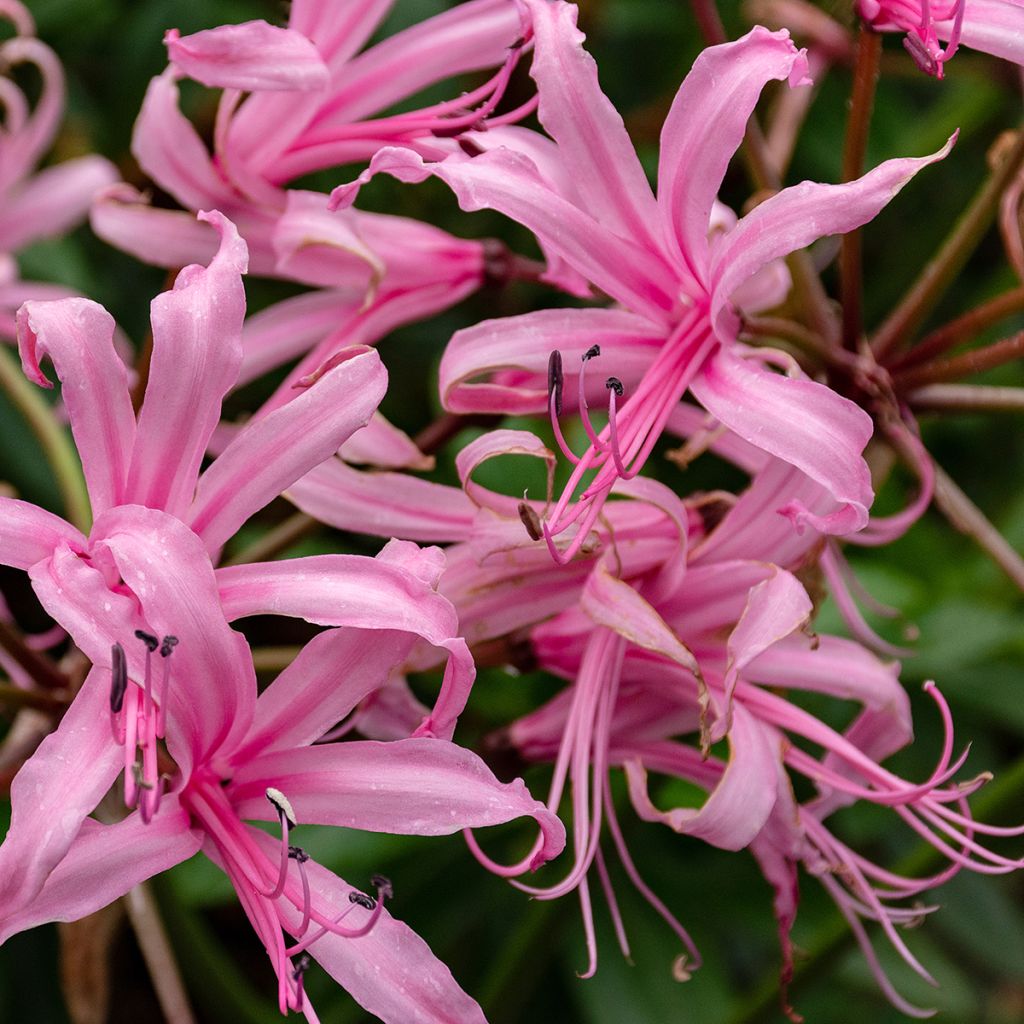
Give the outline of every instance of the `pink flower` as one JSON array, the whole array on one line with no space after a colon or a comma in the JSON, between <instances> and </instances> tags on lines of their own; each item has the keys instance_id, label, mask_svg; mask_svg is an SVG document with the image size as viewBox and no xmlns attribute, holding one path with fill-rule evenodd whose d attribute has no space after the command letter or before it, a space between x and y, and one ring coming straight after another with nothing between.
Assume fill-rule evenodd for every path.
<instances>
[{"instance_id":1,"label":"pink flower","mask_svg":"<svg viewBox=\"0 0 1024 1024\"><path fill-rule=\"evenodd\" d=\"M74 920L104 906L139 882L203 850L228 874L277 974L280 1011L299 1010L317 1020L302 987L310 953L369 1011L387 1021L483 1021L482 1013L418 936L384 910L391 883L373 878L374 896L359 891L316 864L294 843L296 822L432 836L531 815L542 831L536 865L560 852L565 834L558 819L530 797L521 781L500 784L476 756L448 742L430 738L317 744L318 739L403 664L419 635L442 643L454 620L448 604L432 592L444 563L442 554L395 541L376 559L341 555L214 571L200 538L165 512L137 507L111 508L97 519L91 558L120 576L122 593L89 594L83 585L43 588L40 596L95 665L57 731L45 740L12 782L12 825L0 852L0 938L51 920ZM243 637L228 626L229 619L268 613L297 615L331 626L308 644L292 664L258 697L252 660ZM123 763L126 803L138 808L117 824L104 825L87 817L113 783ZM279 822L280 840L254 828L246 820ZM158 738L163 736L170 760L158 763Z\"/></svg>"},{"instance_id":2,"label":"pink flower","mask_svg":"<svg viewBox=\"0 0 1024 1024\"><path fill-rule=\"evenodd\" d=\"M64 74L57 56L36 37L31 15L17 0L8 0L0 15L12 23L16 34L0 46L0 64L6 70L19 65L34 65L42 79L41 92L34 105L10 76L0 79L0 89L5 117L0 137L0 335L14 339L14 311L29 298L55 298L69 293L56 285L17 281L17 268L9 255L31 242L69 230L86 216L94 193L116 180L117 172L107 160L93 155L66 161L34 175L31 171L50 148L58 130L64 107Z\"/></svg>"},{"instance_id":3,"label":"pink flower","mask_svg":"<svg viewBox=\"0 0 1024 1024\"><path fill-rule=\"evenodd\" d=\"M944 66L952 57L961 43L969 47L1024 66L1024 3L1016 0L871 0L858 0L857 8L861 16L877 30L905 32L904 45L920 69L940 79L944 76ZM948 43L944 50L940 44L940 40Z\"/></svg>"},{"instance_id":4,"label":"pink flower","mask_svg":"<svg viewBox=\"0 0 1024 1024\"><path fill-rule=\"evenodd\" d=\"M544 311L480 325L455 335L440 368L443 400L451 411L528 412L548 408L557 429L566 366L579 366L579 406L591 444L581 456L564 449L576 469L543 527L549 543L574 528L575 536L555 557L568 561L584 543L614 482L637 475L671 414L687 389L723 424L743 438L794 465L828 490L840 506L827 520L810 520L820 531L847 532L864 526L873 492L861 451L872 433L869 417L851 403L813 381L773 374L759 364L782 358L766 350L752 351L736 343L737 319L730 302L759 269L825 234L841 233L869 221L920 168L942 156L889 161L853 183L837 186L802 183L771 197L723 233L707 237L716 193L764 84L775 79L801 84L806 62L785 34L757 28L739 41L704 51L681 87L663 128L657 198L653 195L619 116L599 88L593 61L582 48L573 5L526 0L533 19L535 54L532 73L538 84L541 121L556 142L505 129L506 145L491 148L484 133L479 148L429 164L410 149L384 148L356 184L335 190L335 203L351 202L357 186L382 170L408 182L436 175L452 187L464 209L496 208L531 228L547 252L618 302L620 308ZM599 392L605 395L610 423L600 432L589 425L586 402ZM588 364L599 354L612 376L594 386L584 379ZM572 496L594 470L576 506Z\"/></svg>"}]
</instances>

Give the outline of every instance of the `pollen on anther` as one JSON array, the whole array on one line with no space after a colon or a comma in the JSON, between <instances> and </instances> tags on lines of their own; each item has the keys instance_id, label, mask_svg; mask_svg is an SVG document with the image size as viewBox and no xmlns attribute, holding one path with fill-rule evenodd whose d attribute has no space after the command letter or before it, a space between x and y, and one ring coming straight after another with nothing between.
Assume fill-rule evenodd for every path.
<instances>
[{"instance_id":1,"label":"pollen on anther","mask_svg":"<svg viewBox=\"0 0 1024 1024\"><path fill-rule=\"evenodd\" d=\"M111 650L111 672L112 680L111 684L110 701L111 711L115 714L121 711L128 683L126 662L124 650L120 643L115 643Z\"/></svg>"},{"instance_id":2,"label":"pollen on anther","mask_svg":"<svg viewBox=\"0 0 1024 1024\"><path fill-rule=\"evenodd\" d=\"M308 853L303 848L293 845L289 847L288 856L301 864L306 862L310 859Z\"/></svg>"},{"instance_id":3,"label":"pollen on anther","mask_svg":"<svg viewBox=\"0 0 1024 1024\"><path fill-rule=\"evenodd\" d=\"M297 824L297 820L290 802L282 792L272 787L268 787L265 792L267 799L287 821L290 827L295 828Z\"/></svg>"},{"instance_id":4,"label":"pollen on anther","mask_svg":"<svg viewBox=\"0 0 1024 1024\"><path fill-rule=\"evenodd\" d=\"M360 892L354 890L349 892L348 898L351 903L359 905L368 910L375 909L377 901L372 897Z\"/></svg>"},{"instance_id":5,"label":"pollen on anther","mask_svg":"<svg viewBox=\"0 0 1024 1024\"><path fill-rule=\"evenodd\" d=\"M157 650L159 643L157 636L137 628L134 632L135 637L144 642L151 653Z\"/></svg>"},{"instance_id":6,"label":"pollen on anther","mask_svg":"<svg viewBox=\"0 0 1024 1024\"><path fill-rule=\"evenodd\" d=\"M598 357L601 353L600 347L597 343L588 348L581 358L584 363L592 359Z\"/></svg>"},{"instance_id":7,"label":"pollen on anther","mask_svg":"<svg viewBox=\"0 0 1024 1024\"><path fill-rule=\"evenodd\" d=\"M167 635L163 637L159 652L162 658L166 658L170 656L175 646L179 643L179 639L175 636L171 635Z\"/></svg>"},{"instance_id":8,"label":"pollen on anther","mask_svg":"<svg viewBox=\"0 0 1024 1024\"><path fill-rule=\"evenodd\" d=\"M616 396L622 397L624 393L624 388L623 384L619 378L612 376L606 380L605 384L606 388L615 392Z\"/></svg>"},{"instance_id":9,"label":"pollen on anther","mask_svg":"<svg viewBox=\"0 0 1024 1024\"><path fill-rule=\"evenodd\" d=\"M556 349L550 353L548 367L548 394L553 397L555 414L560 416L562 409L562 398L563 382L562 359L560 351Z\"/></svg>"},{"instance_id":10,"label":"pollen on anther","mask_svg":"<svg viewBox=\"0 0 1024 1024\"><path fill-rule=\"evenodd\" d=\"M531 540L536 541L541 540L543 536L542 525L539 517L536 512L530 505L524 501L519 503L518 508L518 514Z\"/></svg>"}]
</instances>

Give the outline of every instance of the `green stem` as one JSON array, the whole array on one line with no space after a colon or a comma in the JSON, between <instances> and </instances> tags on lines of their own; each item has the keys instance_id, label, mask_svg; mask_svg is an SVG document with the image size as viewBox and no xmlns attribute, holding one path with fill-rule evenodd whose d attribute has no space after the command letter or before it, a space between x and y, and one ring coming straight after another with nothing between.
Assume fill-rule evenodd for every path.
<instances>
[{"instance_id":1,"label":"green stem","mask_svg":"<svg viewBox=\"0 0 1024 1024\"><path fill-rule=\"evenodd\" d=\"M86 534L91 527L92 515L88 494L77 453L65 430L58 422L51 408L36 386L27 380L8 348L0 344L0 386L23 416L36 437L53 472L63 500L65 513L69 521Z\"/></svg>"},{"instance_id":2,"label":"green stem","mask_svg":"<svg viewBox=\"0 0 1024 1024\"><path fill-rule=\"evenodd\" d=\"M916 410L945 413L996 412L1024 412L1024 388L999 386L952 384L933 384L916 390L905 396L910 405Z\"/></svg>"},{"instance_id":3,"label":"green stem","mask_svg":"<svg viewBox=\"0 0 1024 1024\"><path fill-rule=\"evenodd\" d=\"M932 260L926 266L904 297L878 330L871 342L877 360L883 361L902 345L906 345L944 294L982 238L995 216L1003 192L1024 163L1024 129L1018 135L1012 147L997 164Z\"/></svg>"}]
</instances>

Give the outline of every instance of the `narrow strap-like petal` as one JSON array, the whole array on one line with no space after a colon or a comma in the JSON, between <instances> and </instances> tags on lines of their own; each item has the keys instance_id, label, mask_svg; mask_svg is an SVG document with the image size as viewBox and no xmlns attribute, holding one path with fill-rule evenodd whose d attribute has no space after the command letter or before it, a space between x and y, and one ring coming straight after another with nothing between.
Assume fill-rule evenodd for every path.
<instances>
[{"instance_id":1,"label":"narrow strap-like petal","mask_svg":"<svg viewBox=\"0 0 1024 1024\"><path fill-rule=\"evenodd\" d=\"M17 933L47 922L78 920L113 902L140 883L190 858L201 846L201 835L190 830L189 816L173 794L163 798L158 812L147 825L137 813L116 824L104 825L90 819L85 821L66 855L49 874L42 888L30 903L12 904L5 900L0 915L0 943Z\"/></svg>"},{"instance_id":2,"label":"narrow strap-like petal","mask_svg":"<svg viewBox=\"0 0 1024 1024\"><path fill-rule=\"evenodd\" d=\"M78 550L85 550L86 540L78 530L59 517L31 503L11 498L0 496L0 564L26 570L42 560L49 557L57 546L64 544Z\"/></svg>"},{"instance_id":3,"label":"narrow strap-like petal","mask_svg":"<svg viewBox=\"0 0 1024 1024\"><path fill-rule=\"evenodd\" d=\"M694 275L706 286L707 238L712 209L729 164L743 138L748 120L767 81L787 79L794 85L806 75L806 58L796 49L785 30L773 33L759 25L740 40L705 49L680 87L662 128L658 174L658 201L666 228L666 243L675 243Z\"/></svg>"},{"instance_id":4,"label":"narrow strap-like petal","mask_svg":"<svg viewBox=\"0 0 1024 1024\"><path fill-rule=\"evenodd\" d=\"M188 76L210 87L246 90L318 90L327 86L330 73L313 43L301 33L271 25L261 19L244 23L220 26L183 37L175 30L168 31L164 38L169 60Z\"/></svg>"},{"instance_id":5,"label":"narrow strap-like petal","mask_svg":"<svg viewBox=\"0 0 1024 1024\"><path fill-rule=\"evenodd\" d=\"M220 248L208 267L193 265L181 271L172 290L159 295L152 303L153 352L144 403L140 414L128 485L128 500L182 517L193 499L199 468L208 442L219 419L222 398L235 383L241 362L241 331L245 310L245 297L241 277L247 266L247 248L234 226L217 212L200 214L200 218L214 224L221 236Z\"/></svg>"},{"instance_id":6,"label":"narrow strap-like petal","mask_svg":"<svg viewBox=\"0 0 1024 1024\"><path fill-rule=\"evenodd\" d=\"M51 386L39 367L41 358L48 355L62 384L62 395L82 462L94 515L124 501L136 429L135 418L129 395L127 372L113 345L114 320L100 305L85 299L72 298L50 302L28 302L18 313L19 345L25 374L37 384Z\"/></svg>"},{"instance_id":7,"label":"narrow strap-like petal","mask_svg":"<svg viewBox=\"0 0 1024 1024\"><path fill-rule=\"evenodd\" d=\"M18 772L11 785L12 818L6 839L0 849L0 907L3 915L28 907L44 885L48 875L66 855L84 821L113 783L121 766L121 751L111 736L109 703L111 675L101 668L93 668L56 731L47 736Z\"/></svg>"},{"instance_id":8,"label":"narrow strap-like petal","mask_svg":"<svg viewBox=\"0 0 1024 1024\"><path fill-rule=\"evenodd\" d=\"M188 519L210 550L218 550L250 516L279 495L312 468L335 454L348 436L366 424L386 391L387 375L376 351L357 351L357 355L333 367L303 393L241 431L202 476Z\"/></svg>"}]
</instances>

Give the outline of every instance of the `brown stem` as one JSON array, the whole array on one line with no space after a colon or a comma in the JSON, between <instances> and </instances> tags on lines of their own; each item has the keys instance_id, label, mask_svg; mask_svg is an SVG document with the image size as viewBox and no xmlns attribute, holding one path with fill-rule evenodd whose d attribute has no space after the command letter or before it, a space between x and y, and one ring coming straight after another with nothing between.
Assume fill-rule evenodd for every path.
<instances>
[{"instance_id":1,"label":"brown stem","mask_svg":"<svg viewBox=\"0 0 1024 1024\"><path fill-rule=\"evenodd\" d=\"M489 427L498 423L501 417L490 415L465 415L450 413L444 413L421 430L413 439L416 446L425 454L433 454L442 447L463 429L468 427L479 426Z\"/></svg>"},{"instance_id":2,"label":"brown stem","mask_svg":"<svg viewBox=\"0 0 1024 1024\"><path fill-rule=\"evenodd\" d=\"M288 667L301 651L301 647L295 646L279 646L277 647L261 647L253 648L252 653L255 672L279 672Z\"/></svg>"},{"instance_id":3,"label":"brown stem","mask_svg":"<svg viewBox=\"0 0 1024 1024\"><path fill-rule=\"evenodd\" d=\"M911 392L906 399L915 410L941 412L1024 412L1024 388L978 385L932 384Z\"/></svg>"},{"instance_id":4,"label":"brown stem","mask_svg":"<svg viewBox=\"0 0 1024 1024\"><path fill-rule=\"evenodd\" d=\"M957 530L971 538L1006 574L1020 589L1024 592L1024 560L999 532L983 513L947 474L935 464L936 481L933 502Z\"/></svg>"},{"instance_id":5,"label":"brown stem","mask_svg":"<svg viewBox=\"0 0 1024 1024\"><path fill-rule=\"evenodd\" d=\"M1015 335L981 348L971 350L953 358L926 363L892 375L893 386L903 392L929 384L946 382L975 374L1004 364L1024 355L1024 330Z\"/></svg>"},{"instance_id":6,"label":"brown stem","mask_svg":"<svg viewBox=\"0 0 1024 1024\"><path fill-rule=\"evenodd\" d=\"M223 562L224 566L269 561L320 526L320 522L301 512L296 512L271 529L257 540Z\"/></svg>"},{"instance_id":7,"label":"brown stem","mask_svg":"<svg viewBox=\"0 0 1024 1024\"><path fill-rule=\"evenodd\" d=\"M47 690L64 690L69 688L69 681L46 656L30 648L19 631L9 623L0 620L0 645L37 684Z\"/></svg>"},{"instance_id":8,"label":"brown stem","mask_svg":"<svg viewBox=\"0 0 1024 1024\"><path fill-rule=\"evenodd\" d=\"M66 709L71 699L70 692L67 697L62 697L52 692L26 689L7 683L0 683L0 704L19 707L29 707L51 713L61 712Z\"/></svg>"},{"instance_id":9,"label":"brown stem","mask_svg":"<svg viewBox=\"0 0 1024 1024\"><path fill-rule=\"evenodd\" d=\"M850 182L860 177L863 170L878 75L882 36L862 22L859 31L851 103L845 138L841 173L843 182ZM844 346L851 351L856 351L860 343L863 326L862 291L862 247L860 230L854 230L842 235L839 261L843 338Z\"/></svg>"},{"instance_id":10,"label":"brown stem","mask_svg":"<svg viewBox=\"0 0 1024 1024\"><path fill-rule=\"evenodd\" d=\"M167 1024L196 1024L174 955L149 884L144 881L131 889L124 898L127 911L145 961Z\"/></svg>"},{"instance_id":11,"label":"brown stem","mask_svg":"<svg viewBox=\"0 0 1024 1024\"><path fill-rule=\"evenodd\" d=\"M889 362L889 369L894 372L930 359L942 354L961 342L971 339L983 330L1009 316L1024 311L1024 284L997 296L932 332L910 350Z\"/></svg>"},{"instance_id":12,"label":"brown stem","mask_svg":"<svg viewBox=\"0 0 1024 1024\"><path fill-rule=\"evenodd\" d=\"M945 292L979 242L994 218L1002 193L1024 163L1024 131L1019 131L1011 148L998 162L933 259L927 264L904 297L877 331L871 343L877 359L881 362L899 347L906 344L921 325Z\"/></svg>"},{"instance_id":13,"label":"brown stem","mask_svg":"<svg viewBox=\"0 0 1024 1024\"><path fill-rule=\"evenodd\" d=\"M136 361L136 380L131 392L131 400L134 409L137 415L142 406L148 382L153 350L153 334L151 328L147 333ZM173 268L168 271L164 281L163 292L172 289L179 270Z\"/></svg>"}]
</instances>

